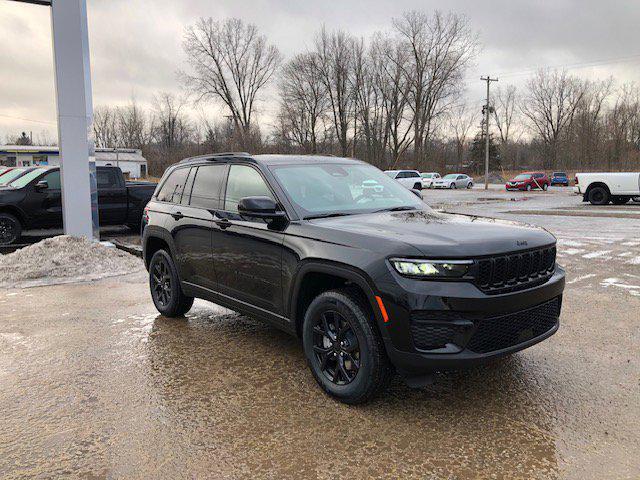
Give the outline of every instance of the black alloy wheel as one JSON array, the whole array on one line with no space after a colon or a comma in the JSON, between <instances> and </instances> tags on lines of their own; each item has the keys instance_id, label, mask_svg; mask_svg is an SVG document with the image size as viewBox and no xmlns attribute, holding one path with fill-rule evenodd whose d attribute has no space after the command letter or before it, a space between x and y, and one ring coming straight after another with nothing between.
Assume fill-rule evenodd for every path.
<instances>
[{"instance_id":1,"label":"black alloy wheel","mask_svg":"<svg viewBox=\"0 0 640 480\"><path fill-rule=\"evenodd\" d=\"M336 311L326 311L321 314L313 328L313 349L316 361L322 374L331 382L336 385L346 385L354 380L360 368L360 346L356 335L349 321Z\"/></svg>"},{"instance_id":2,"label":"black alloy wheel","mask_svg":"<svg viewBox=\"0 0 640 480\"><path fill-rule=\"evenodd\" d=\"M164 250L159 250L152 256L149 266L149 282L151 294L154 304L159 312L165 316L170 317L180 317L185 315L191 308L194 302L194 297L187 296L183 293L177 271L172 258L168 252Z\"/></svg>"},{"instance_id":3,"label":"black alloy wheel","mask_svg":"<svg viewBox=\"0 0 640 480\"><path fill-rule=\"evenodd\" d=\"M605 188L601 187L593 187L589 193L588 199L592 205L605 205L609 203L610 199L610 194Z\"/></svg>"},{"instance_id":4,"label":"black alloy wheel","mask_svg":"<svg viewBox=\"0 0 640 480\"><path fill-rule=\"evenodd\" d=\"M8 245L14 243L21 237L21 233L22 229L19 220L13 215L4 213L0 213L0 245Z\"/></svg>"},{"instance_id":5,"label":"black alloy wheel","mask_svg":"<svg viewBox=\"0 0 640 480\"><path fill-rule=\"evenodd\" d=\"M368 301L362 293L352 288L327 291L319 294L306 309L301 330L304 352L312 374L319 385L325 392L342 402L349 404L359 404L367 401L386 388L393 373L377 324L373 311L367 305Z\"/></svg>"},{"instance_id":6,"label":"black alloy wheel","mask_svg":"<svg viewBox=\"0 0 640 480\"><path fill-rule=\"evenodd\" d=\"M151 287L153 292L154 298L162 308L166 308L171 303L172 297L172 286L168 263L163 257L154 264L153 270L151 273Z\"/></svg>"}]
</instances>

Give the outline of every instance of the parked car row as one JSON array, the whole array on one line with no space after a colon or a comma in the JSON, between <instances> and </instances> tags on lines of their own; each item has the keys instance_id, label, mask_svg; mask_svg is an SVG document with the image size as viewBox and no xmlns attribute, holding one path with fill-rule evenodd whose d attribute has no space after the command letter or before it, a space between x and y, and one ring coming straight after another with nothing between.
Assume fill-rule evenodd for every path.
<instances>
[{"instance_id":1,"label":"parked car row","mask_svg":"<svg viewBox=\"0 0 640 480\"><path fill-rule=\"evenodd\" d=\"M455 173L446 175L442 178L438 172L429 172L421 173L416 170L390 170L383 172L397 181L407 188L419 190L430 188L447 188L451 189L462 188L473 188L473 178L465 174Z\"/></svg>"},{"instance_id":2,"label":"parked car row","mask_svg":"<svg viewBox=\"0 0 640 480\"><path fill-rule=\"evenodd\" d=\"M566 172L558 171L552 173L550 178L545 172L537 171L533 171L531 172L523 172L507 182L506 181L505 188L509 191L516 190L529 191L537 189L546 191L549 186L559 185L564 186L569 186L569 180Z\"/></svg>"}]
</instances>

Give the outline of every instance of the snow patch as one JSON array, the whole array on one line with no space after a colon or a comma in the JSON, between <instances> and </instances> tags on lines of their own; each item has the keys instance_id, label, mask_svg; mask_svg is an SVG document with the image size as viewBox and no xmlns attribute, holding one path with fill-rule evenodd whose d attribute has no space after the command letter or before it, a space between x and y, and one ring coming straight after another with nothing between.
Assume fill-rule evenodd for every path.
<instances>
[{"instance_id":1,"label":"snow patch","mask_svg":"<svg viewBox=\"0 0 640 480\"><path fill-rule=\"evenodd\" d=\"M599 258L608 259L612 257L607 257L607 255L611 253L611 250L600 250L602 251L597 251L582 255L582 258L590 259Z\"/></svg>"}]
</instances>

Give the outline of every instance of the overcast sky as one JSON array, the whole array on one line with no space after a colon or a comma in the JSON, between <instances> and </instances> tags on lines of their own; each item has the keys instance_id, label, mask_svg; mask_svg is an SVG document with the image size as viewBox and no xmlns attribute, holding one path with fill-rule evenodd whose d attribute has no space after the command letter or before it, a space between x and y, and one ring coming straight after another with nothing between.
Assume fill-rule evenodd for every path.
<instances>
[{"instance_id":1,"label":"overcast sky","mask_svg":"<svg viewBox=\"0 0 640 480\"><path fill-rule=\"evenodd\" d=\"M311 44L313 35L324 23L327 27L344 29L355 35L367 37L376 31L390 29L391 18L411 9L451 11L466 15L481 38L482 50L468 76L466 98L481 105L485 87L479 80L480 75L489 74L500 77L500 84L514 83L520 87L526 80L528 71L534 68L635 57L591 67L572 69L572 73L594 79L612 76L619 82L640 80L640 44L637 39L640 20L640 1L557 0L520 1L516 0L485 1L457 0L440 1L420 0L315 1L297 0L88 0L89 27L94 106L124 104L133 96L144 105L150 105L154 94L160 91L179 92L178 70L186 68L181 41L184 26L192 23L200 16L211 16L218 19L232 16L257 25L288 59ZM56 139L54 86L49 8L0 0L0 144L8 135L31 130L35 137L44 130ZM263 120L267 122L276 105L268 100L261 106ZM217 109L212 106L208 114L215 118Z\"/></svg>"}]
</instances>

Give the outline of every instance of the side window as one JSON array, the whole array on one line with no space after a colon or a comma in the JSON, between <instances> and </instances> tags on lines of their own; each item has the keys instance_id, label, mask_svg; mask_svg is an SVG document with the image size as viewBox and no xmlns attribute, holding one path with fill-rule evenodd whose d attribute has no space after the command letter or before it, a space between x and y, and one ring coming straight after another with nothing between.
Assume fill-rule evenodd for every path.
<instances>
[{"instance_id":1,"label":"side window","mask_svg":"<svg viewBox=\"0 0 640 480\"><path fill-rule=\"evenodd\" d=\"M405 172L399 172L397 176L396 175L396 179L402 179L407 178L407 173Z\"/></svg>"},{"instance_id":2,"label":"side window","mask_svg":"<svg viewBox=\"0 0 640 480\"><path fill-rule=\"evenodd\" d=\"M185 205L189 205L195 176L198 168L193 166L188 173L183 192L181 199L181 204Z\"/></svg>"},{"instance_id":3,"label":"side window","mask_svg":"<svg viewBox=\"0 0 640 480\"><path fill-rule=\"evenodd\" d=\"M60 171L56 170L47 174L38 181L47 181L48 185L48 189L61 189Z\"/></svg>"},{"instance_id":4,"label":"side window","mask_svg":"<svg viewBox=\"0 0 640 480\"><path fill-rule=\"evenodd\" d=\"M190 168L181 168L173 171L164 183L157 196L157 200L165 202L173 202L177 203L180 202L184 186Z\"/></svg>"},{"instance_id":5,"label":"side window","mask_svg":"<svg viewBox=\"0 0 640 480\"><path fill-rule=\"evenodd\" d=\"M221 164L217 165L206 165L198 167L191 195L190 205L197 207L211 210L220 208L220 197L221 187L223 183L227 165Z\"/></svg>"},{"instance_id":6,"label":"side window","mask_svg":"<svg viewBox=\"0 0 640 480\"><path fill-rule=\"evenodd\" d=\"M465 179L464 178L464 176L462 175L460 175L456 178L459 180Z\"/></svg>"},{"instance_id":7,"label":"side window","mask_svg":"<svg viewBox=\"0 0 640 480\"><path fill-rule=\"evenodd\" d=\"M420 177L419 173L417 172L408 172L408 177L412 178L415 177Z\"/></svg>"},{"instance_id":8,"label":"side window","mask_svg":"<svg viewBox=\"0 0 640 480\"><path fill-rule=\"evenodd\" d=\"M229 172L225 198L225 210L232 212L238 212L238 201L244 197L253 196L262 196L273 197L268 187L260 174L254 168L244 165L231 165Z\"/></svg>"}]
</instances>

